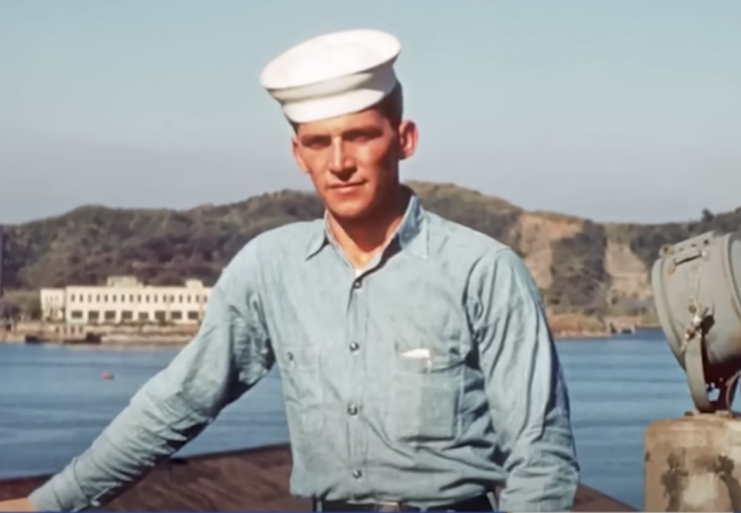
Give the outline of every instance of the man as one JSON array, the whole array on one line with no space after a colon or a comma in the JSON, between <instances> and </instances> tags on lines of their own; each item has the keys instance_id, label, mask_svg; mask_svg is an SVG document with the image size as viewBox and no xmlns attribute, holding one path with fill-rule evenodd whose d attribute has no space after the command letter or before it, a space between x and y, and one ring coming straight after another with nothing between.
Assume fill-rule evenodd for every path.
<instances>
[{"instance_id":1,"label":"man","mask_svg":"<svg viewBox=\"0 0 741 513\"><path fill-rule=\"evenodd\" d=\"M291 149L298 166L308 175L326 207L325 220L283 226L254 238L234 257L215 285L201 330L164 371L148 382L86 452L27 499L2 505L7 509L75 510L100 506L197 435L226 406L256 384L277 361L282 377L293 453L292 494L313 498L316 510L421 509L492 511L487 491L497 484L504 486L498 508L511 511L565 511L572 507L578 476L565 383L537 291L521 259L500 242L424 211L414 193L399 182L399 162L413 156L419 135L413 122L402 119L402 91L392 67L401 49L397 39L385 33L363 30L324 35L291 49L268 65L260 78L295 130Z\"/></svg>"}]
</instances>

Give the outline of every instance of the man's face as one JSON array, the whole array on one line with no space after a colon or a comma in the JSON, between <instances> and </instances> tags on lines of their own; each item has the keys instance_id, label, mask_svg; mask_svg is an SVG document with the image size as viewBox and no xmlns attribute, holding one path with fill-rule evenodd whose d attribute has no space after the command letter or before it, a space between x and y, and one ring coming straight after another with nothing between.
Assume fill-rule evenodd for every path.
<instances>
[{"instance_id":1,"label":"man's face","mask_svg":"<svg viewBox=\"0 0 741 513\"><path fill-rule=\"evenodd\" d=\"M359 220L370 214L388 197L395 197L393 193L398 184L398 162L413 155L417 140L417 129L411 121L404 121L398 126L393 126L387 117L378 109L372 108L361 112L325 120L298 125L292 144L293 155L299 167L310 176L316 190L331 214L338 218L349 220Z\"/></svg>"}]
</instances>

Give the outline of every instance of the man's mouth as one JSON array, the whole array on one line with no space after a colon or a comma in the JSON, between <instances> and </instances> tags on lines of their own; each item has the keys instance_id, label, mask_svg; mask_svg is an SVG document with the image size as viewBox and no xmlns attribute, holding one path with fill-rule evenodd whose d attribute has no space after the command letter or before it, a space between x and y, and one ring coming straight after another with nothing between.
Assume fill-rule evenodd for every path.
<instances>
[{"instance_id":1,"label":"man's mouth","mask_svg":"<svg viewBox=\"0 0 741 513\"><path fill-rule=\"evenodd\" d=\"M347 183L335 184L330 186L330 189L338 191L347 191L358 187L362 185L364 183L360 182L353 182L351 183Z\"/></svg>"}]
</instances>

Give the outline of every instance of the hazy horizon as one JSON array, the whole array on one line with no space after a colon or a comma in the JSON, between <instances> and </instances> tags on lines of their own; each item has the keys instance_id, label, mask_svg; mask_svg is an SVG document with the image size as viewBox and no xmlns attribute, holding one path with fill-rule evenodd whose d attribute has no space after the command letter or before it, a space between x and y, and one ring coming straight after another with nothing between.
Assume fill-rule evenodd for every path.
<instances>
[{"instance_id":1,"label":"hazy horizon","mask_svg":"<svg viewBox=\"0 0 741 513\"><path fill-rule=\"evenodd\" d=\"M563 213L603 221L648 223L697 219L704 208L721 213L741 206L741 120L741 3L733 0L625 0L618 2L587 0L492 0L356 3L335 0L254 2L189 0L28 1L3 0L0 11L0 223L15 223L60 214L82 205L95 204L125 208L156 207L184 209L199 205L231 203L278 189L310 190L310 183L292 164L288 145L290 132L277 106L259 86L258 75L269 59L301 40L329 31L366 27L391 31L404 45L397 69L405 88L407 113L420 127L420 151L402 167L402 179L452 183L505 199L523 208Z\"/></svg>"}]
</instances>

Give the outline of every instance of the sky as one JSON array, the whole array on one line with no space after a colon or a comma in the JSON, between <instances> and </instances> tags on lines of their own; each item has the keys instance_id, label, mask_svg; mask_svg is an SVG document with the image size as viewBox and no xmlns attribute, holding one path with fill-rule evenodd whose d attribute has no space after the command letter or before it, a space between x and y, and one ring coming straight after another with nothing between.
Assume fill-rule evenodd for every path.
<instances>
[{"instance_id":1,"label":"sky","mask_svg":"<svg viewBox=\"0 0 741 513\"><path fill-rule=\"evenodd\" d=\"M417 154L402 166L403 178L454 183L506 199L525 208L563 212L604 221L657 222L698 218L703 208L718 212L741 207L741 0L375 0L371 2L347 0L105 0L0 0L0 223L13 223L59 214L86 203L116 207L190 207L239 201L253 195L280 189L310 189L310 182L295 166L289 152L290 131L277 105L259 85L259 73L272 58L307 38L334 31L368 27L394 33L403 45L396 71L404 85L406 116L418 122L420 138Z\"/></svg>"}]
</instances>

